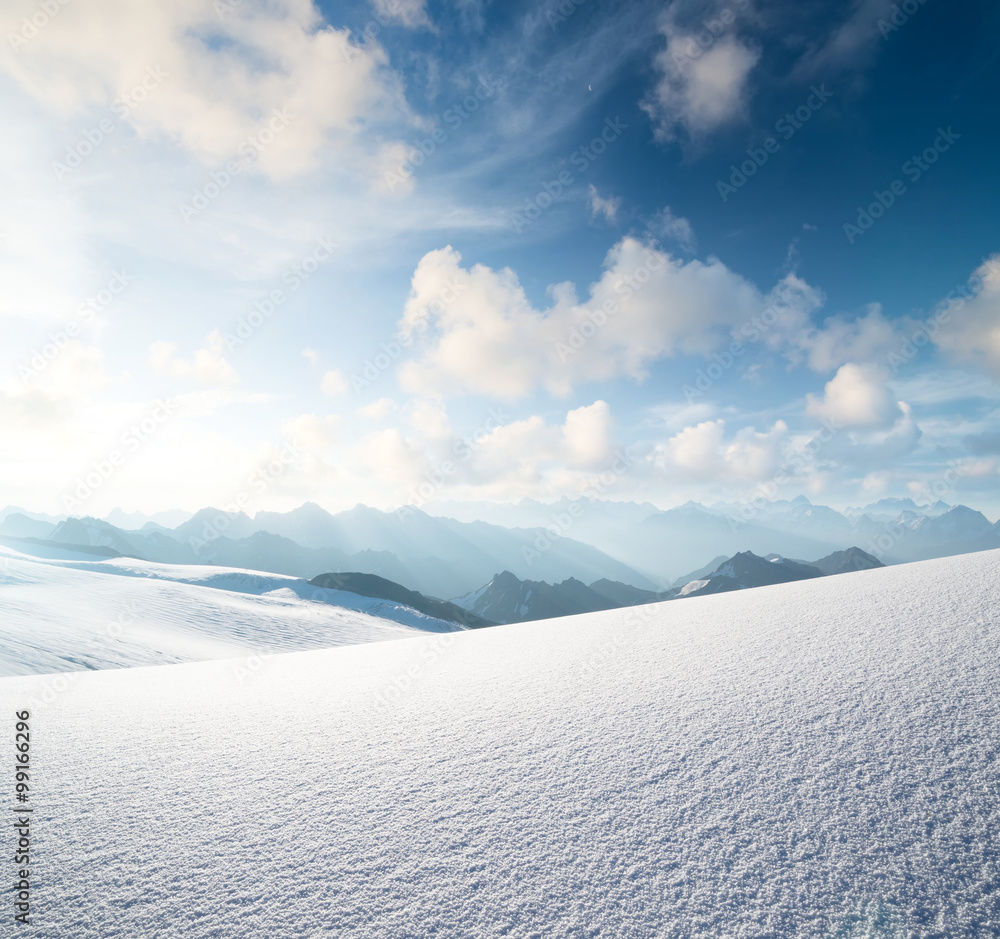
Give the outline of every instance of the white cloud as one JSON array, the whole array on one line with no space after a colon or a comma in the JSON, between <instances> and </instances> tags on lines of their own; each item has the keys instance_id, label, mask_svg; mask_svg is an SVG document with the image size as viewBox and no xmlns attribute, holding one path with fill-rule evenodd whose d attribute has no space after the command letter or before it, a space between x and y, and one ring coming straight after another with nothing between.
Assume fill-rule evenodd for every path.
<instances>
[{"instance_id":1,"label":"white cloud","mask_svg":"<svg viewBox=\"0 0 1000 939\"><path fill-rule=\"evenodd\" d=\"M601 276L590 288L589 298L579 302L573 284L563 283L549 289L554 304L543 312L532 307L515 273L509 269L497 271L480 264L463 269L460 254L450 247L430 252L417 265L401 325L423 340L422 354L400 367L399 379L404 390L414 393L478 393L505 399L521 398L540 386L557 395L566 395L578 384L623 376L642 381L650 362L680 353L707 354L729 339L731 331L764 309L765 301L759 290L717 260L681 262L628 236L609 250Z\"/></svg>"},{"instance_id":2,"label":"white cloud","mask_svg":"<svg viewBox=\"0 0 1000 939\"><path fill-rule=\"evenodd\" d=\"M412 28L431 25L426 10L425 0L372 0L372 5L377 14L383 18L396 21L405 26Z\"/></svg>"},{"instance_id":3,"label":"white cloud","mask_svg":"<svg viewBox=\"0 0 1000 939\"><path fill-rule=\"evenodd\" d=\"M972 364L982 368L995 379L1000 380L1000 253L992 256L977 269L970 279L973 289L972 299L953 302L950 307L950 317L934 338L935 343L955 361Z\"/></svg>"},{"instance_id":4,"label":"white cloud","mask_svg":"<svg viewBox=\"0 0 1000 939\"><path fill-rule=\"evenodd\" d=\"M237 157L240 147L253 137L261 144L251 165L274 178L284 178L315 167L321 149L328 145L341 149L378 115L405 113L402 95L378 43L353 44L347 30L327 27L312 0L274 0L268 3L248 2L220 6L198 0L93 0L66 4L37 35L15 50L5 41L0 52L0 65L30 94L64 120L94 106L123 112L142 137L174 140L206 165L219 166ZM0 34L20 34L22 11L6 3L0 10ZM280 129L268 125L277 111L288 118Z\"/></svg>"},{"instance_id":5,"label":"white cloud","mask_svg":"<svg viewBox=\"0 0 1000 939\"><path fill-rule=\"evenodd\" d=\"M613 447L613 423L609 405L601 399L589 406L578 408L568 413L562 431L562 441L565 447L567 465L575 467L596 467L608 461Z\"/></svg>"},{"instance_id":6,"label":"white cloud","mask_svg":"<svg viewBox=\"0 0 1000 939\"><path fill-rule=\"evenodd\" d=\"M826 385L823 398L808 395L807 413L818 418L824 418L844 428L877 430L890 428L902 415L901 405L887 385L885 373L878 366L849 363L842 366Z\"/></svg>"},{"instance_id":7,"label":"white cloud","mask_svg":"<svg viewBox=\"0 0 1000 939\"><path fill-rule=\"evenodd\" d=\"M588 191L589 202L593 218L602 216L610 223L614 223L617 219L617 215L622 203L620 198L611 196L607 197L602 197L594 185L590 183Z\"/></svg>"},{"instance_id":8,"label":"white cloud","mask_svg":"<svg viewBox=\"0 0 1000 939\"><path fill-rule=\"evenodd\" d=\"M910 453L915 449L922 435L921 431L908 404L900 401L898 405L898 417L888 427L860 428L849 429L834 436L824 447L822 453L823 457L836 463L840 472L847 466L856 466L881 468L893 460Z\"/></svg>"},{"instance_id":9,"label":"white cloud","mask_svg":"<svg viewBox=\"0 0 1000 939\"><path fill-rule=\"evenodd\" d=\"M767 431L759 432L752 426L742 428L727 440L725 432L726 420L717 419L684 428L665 442L656 445L652 454L652 462L667 475L669 479L698 481L706 484L718 481L735 481L758 482L773 477L782 463L782 445L788 434L788 426L780 419Z\"/></svg>"},{"instance_id":10,"label":"white cloud","mask_svg":"<svg viewBox=\"0 0 1000 939\"><path fill-rule=\"evenodd\" d=\"M316 367L318 363L318 353L314 350L310 348L304 348L302 352L303 357L307 359L312 367Z\"/></svg>"},{"instance_id":11,"label":"white cloud","mask_svg":"<svg viewBox=\"0 0 1000 939\"><path fill-rule=\"evenodd\" d=\"M338 396L346 394L350 390L350 385L348 380L340 370L329 370L324 373L321 382L321 389L324 394L331 396Z\"/></svg>"},{"instance_id":12,"label":"white cloud","mask_svg":"<svg viewBox=\"0 0 1000 939\"><path fill-rule=\"evenodd\" d=\"M695 42L694 35L678 27L671 17L667 15L660 26L668 44L657 56L655 62L659 75L658 83L642 106L652 119L657 138L668 140L675 139L679 127L684 127L692 137L700 137L728 123L744 119L749 95L748 78L760 55L759 51L751 48L732 35L724 35L706 50Z\"/></svg>"},{"instance_id":13,"label":"white cloud","mask_svg":"<svg viewBox=\"0 0 1000 939\"><path fill-rule=\"evenodd\" d=\"M879 304L870 304L865 315L852 321L840 316L827 318L822 329L810 330L802 337L801 345L807 352L810 367L817 371L831 371L848 362L869 361L880 358L899 345L901 340L897 325L884 318Z\"/></svg>"},{"instance_id":14,"label":"white cloud","mask_svg":"<svg viewBox=\"0 0 1000 939\"><path fill-rule=\"evenodd\" d=\"M391 398L383 397L369 404L356 409L356 413L360 416L370 420L382 420L395 411L397 407L395 402Z\"/></svg>"},{"instance_id":15,"label":"white cloud","mask_svg":"<svg viewBox=\"0 0 1000 939\"><path fill-rule=\"evenodd\" d=\"M479 485L503 492L509 497L522 497L532 492L565 491L561 487L580 489L589 478L590 473L604 469L612 462L615 447L613 418L607 402L600 400L569 411L562 426L549 424L539 415L494 427L467 440L471 446L468 477Z\"/></svg>"},{"instance_id":16,"label":"white cloud","mask_svg":"<svg viewBox=\"0 0 1000 939\"><path fill-rule=\"evenodd\" d=\"M614 463L616 450L614 424L609 405L601 400L567 411L564 421L551 423L537 414L513 421L502 409L490 409L474 427L454 428L442 403L418 399L401 412L404 419L398 426L385 427L348 440L339 439L339 424L330 428L325 445L310 430L317 418L307 414L284 429L316 444L315 462L303 462L305 477L315 492L335 483L345 499L395 505L445 498L483 498L506 501L527 496L554 497L582 492Z\"/></svg>"},{"instance_id":17,"label":"white cloud","mask_svg":"<svg viewBox=\"0 0 1000 939\"><path fill-rule=\"evenodd\" d=\"M826 299L823 292L809 285L794 273L787 274L768 297L769 311L759 330L752 329L749 338L753 341L760 337L768 347L780 352L795 365L805 361L813 371L830 372L849 362L882 360L889 352L899 349L903 340L902 323L886 320L878 303L869 304L863 316L850 318L842 314L826 318L821 326L814 326L811 315L821 308Z\"/></svg>"},{"instance_id":18,"label":"white cloud","mask_svg":"<svg viewBox=\"0 0 1000 939\"><path fill-rule=\"evenodd\" d=\"M193 381L200 385L207 386L239 383L239 375L223 355L227 342L220 329L215 329L206 338L205 345L195 351L193 358L189 361L179 358L175 354L177 348L174 343L161 340L153 343L149 348L148 363L154 372L182 381Z\"/></svg>"}]
</instances>

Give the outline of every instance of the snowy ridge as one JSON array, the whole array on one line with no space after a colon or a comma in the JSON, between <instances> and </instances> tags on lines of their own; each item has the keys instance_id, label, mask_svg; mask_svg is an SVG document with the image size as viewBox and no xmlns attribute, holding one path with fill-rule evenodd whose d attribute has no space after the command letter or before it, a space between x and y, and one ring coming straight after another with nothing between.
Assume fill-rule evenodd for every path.
<instances>
[{"instance_id":1,"label":"snowy ridge","mask_svg":"<svg viewBox=\"0 0 1000 939\"><path fill-rule=\"evenodd\" d=\"M312 586L294 577L212 567L159 564L128 558L94 560L70 550L55 558L31 557L0 545L0 676L184 662L234 657L255 652L285 652L405 637L422 632L449 632L459 627L395 603ZM50 555L61 553L46 545L42 550Z\"/></svg>"},{"instance_id":2,"label":"snowy ridge","mask_svg":"<svg viewBox=\"0 0 1000 939\"><path fill-rule=\"evenodd\" d=\"M32 739L41 755L35 782L45 797L35 863L45 872L36 933L50 939L353 937L703 939L766 937L804 939L975 939L995 935L1000 917L1000 802L997 779L1000 739L1000 552L995 551L565 619L274 657L246 682L225 662L80 674L64 693L44 697L50 676L0 680L0 710L8 714L34 700Z\"/></svg>"}]
</instances>

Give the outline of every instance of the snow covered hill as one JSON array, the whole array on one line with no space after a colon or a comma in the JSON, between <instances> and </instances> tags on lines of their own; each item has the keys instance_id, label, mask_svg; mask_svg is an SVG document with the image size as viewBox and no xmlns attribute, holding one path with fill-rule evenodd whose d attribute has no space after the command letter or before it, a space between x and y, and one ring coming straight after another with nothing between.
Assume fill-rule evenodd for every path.
<instances>
[{"instance_id":1,"label":"snow covered hill","mask_svg":"<svg viewBox=\"0 0 1000 939\"><path fill-rule=\"evenodd\" d=\"M552 621L272 657L248 680L228 662L82 673L61 692L50 675L0 680L0 714L32 707L35 934L51 939L310 937L477 939L580 939L751 939L977 939L996 935L1000 916L1000 711L1000 552L995 551Z\"/></svg>"},{"instance_id":2,"label":"snow covered hill","mask_svg":"<svg viewBox=\"0 0 1000 939\"><path fill-rule=\"evenodd\" d=\"M128 558L96 560L92 556L38 545L34 551L55 556L43 559L0 546L0 676L171 663L246 656L258 652L285 652L404 637L427 631L442 632L460 628L399 604L313 586L293 577L222 568L159 564Z\"/></svg>"}]
</instances>

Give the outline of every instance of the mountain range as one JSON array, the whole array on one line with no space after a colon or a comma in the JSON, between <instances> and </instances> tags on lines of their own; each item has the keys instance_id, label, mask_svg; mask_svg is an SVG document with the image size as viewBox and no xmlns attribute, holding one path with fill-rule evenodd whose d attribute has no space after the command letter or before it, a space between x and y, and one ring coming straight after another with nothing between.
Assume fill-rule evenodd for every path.
<instances>
[{"instance_id":1,"label":"mountain range","mask_svg":"<svg viewBox=\"0 0 1000 939\"><path fill-rule=\"evenodd\" d=\"M496 570L511 570L518 575L556 582L575 576L592 580L607 578L651 590L656 586L648 577L590 545L567 538L553 539L545 530L505 528L481 522L466 523L430 516L415 510L402 517L362 506L334 515L310 502L288 513L261 512L254 517L206 508L172 529L149 521L137 530L123 530L103 519L74 517L55 522L36 519L22 512L5 511L0 527L0 538L16 548L19 540L96 547L125 556L176 564L207 564L280 573L308 579L325 573L352 572L375 574L437 599L460 595L488 581Z\"/></svg>"},{"instance_id":2,"label":"mountain range","mask_svg":"<svg viewBox=\"0 0 1000 939\"><path fill-rule=\"evenodd\" d=\"M508 571L495 575L488 584L475 591L452 600L453 604L479 616L497 623L523 622L732 591L884 567L879 560L855 546L810 563L772 555L761 557L749 552L741 552L730 558L716 558L711 569L694 572L664 592L657 593L606 580L596 581L588 586L573 578L553 585L542 582L520 580Z\"/></svg>"},{"instance_id":3,"label":"mountain range","mask_svg":"<svg viewBox=\"0 0 1000 939\"><path fill-rule=\"evenodd\" d=\"M1000 547L1000 527L972 508L940 502L922 506L909 499L887 499L841 512L800 497L756 505L689 503L664 511L648 503L611 502L586 499L546 504L527 499L511 506L482 503L440 503L395 514L360 505L335 515L310 502L290 512L231 513L209 508L185 518L183 513L162 513L155 518L114 510L106 519L44 516L10 507L0 511L0 538L15 545L19 539L98 548L105 554L119 554L168 563L211 564L281 573L308 579L327 573L352 572L374 574L431 598L465 597L505 570L521 581L557 585L575 579L582 586L604 580L655 594L706 577L724 560L746 551L763 557L772 552L787 558L827 556L856 546L890 564ZM125 528L110 521L141 522L139 528ZM704 566L690 574L682 574L697 564Z\"/></svg>"},{"instance_id":4,"label":"mountain range","mask_svg":"<svg viewBox=\"0 0 1000 939\"><path fill-rule=\"evenodd\" d=\"M786 557L818 557L857 545L889 565L1000 547L1000 523L993 524L981 513L963 505L951 506L941 501L921 506L911 499L884 499L868 505L840 511L799 498L752 504L728 503L703 504L691 502L663 511L650 504L566 499L550 504L525 499L515 505L445 502L424 505L425 512L467 520L474 517L496 524L558 528L568 536L593 545L660 584L674 581L686 570L710 557L731 556L748 550L761 556L774 551Z\"/></svg>"}]
</instances>

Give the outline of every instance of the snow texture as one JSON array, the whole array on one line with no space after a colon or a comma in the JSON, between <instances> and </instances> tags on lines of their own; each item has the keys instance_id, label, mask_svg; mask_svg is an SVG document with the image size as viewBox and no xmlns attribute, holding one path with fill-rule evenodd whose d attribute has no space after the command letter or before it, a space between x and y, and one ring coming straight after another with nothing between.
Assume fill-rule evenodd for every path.
<instances>
[{"instance_id":1,"label":"snow texture","mask_svg":"<svg viewBox=\"0 0 1000 939\"><path fill-rule=\"evenodd\" d=\"M127 558L94 560L92 556L46 547L41 550L48 558L31 557L0 545L0 676L186 662L244 656L252 652L285 652L407 637L424 631L443 632L460 628L399 604L340 591L314 587L295 577L224 568L162 564Z\"/></svg>"},{"instance_id":2,"label":"snow texture","mask_svg":"<svg viewBox=\"0 0 1000 939\"><path fill-rule=\"evenodd\" d=\"M231 661L3 680L0 684L0 714L31 705L37 935L52 939L226 939L345 936L361 939L466 939L470 937L651 939L974 938L997 936L1000 923L997 665L1000 661L1000 552L994 551L701 598L481 630L269 657L249 678ZM13 883L7 850L0 874Z\"/></svg>"}]
</instances>

